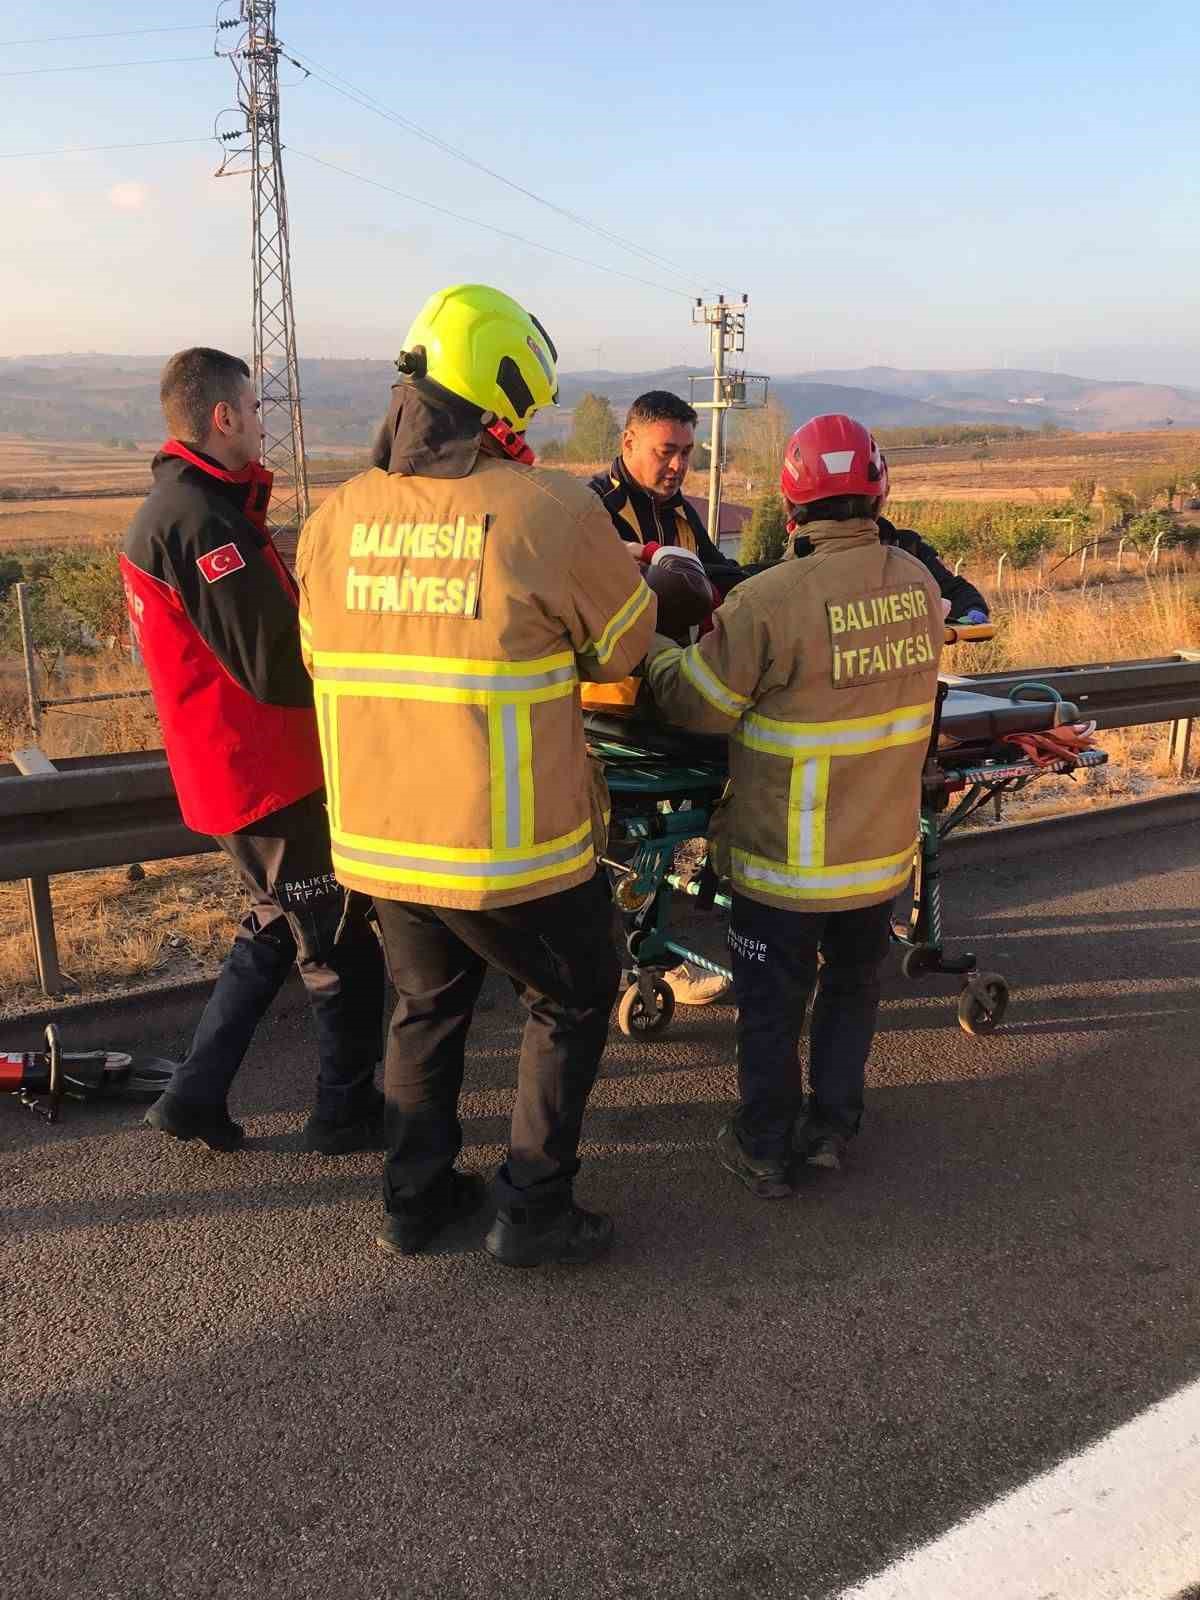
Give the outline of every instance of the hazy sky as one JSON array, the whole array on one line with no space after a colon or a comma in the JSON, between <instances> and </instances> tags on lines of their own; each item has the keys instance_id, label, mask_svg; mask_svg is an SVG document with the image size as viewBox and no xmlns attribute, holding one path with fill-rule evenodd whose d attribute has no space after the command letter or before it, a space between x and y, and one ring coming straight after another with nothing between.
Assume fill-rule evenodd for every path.
<instances>
[{"instance_id":1,"label":"hazy sky","mask_svg":"<svg viewBox=\"0 0 1200 1600\"><path fill-rule=\"evenodd\" d=\"M751 293L747 364L780 373L820 366L1053 364L1086 374L1200 383L1200 213L1194 199L1200 140L1200 10L1194 0L980 3L862 0L855 6L655 0L451 7L279 0L278 36L289 47L489 166L683 269L651 263L517 194L291 67L283 102L298 337L303 355L392 356L423 296L449 281L490 280L527 302L555 336L566 368L705 364L704 334L690 327L688 294ZM248 342L249 198L246 178L215 180L212 143L18 160L11 153L84 145L205 137L234 94L231 64L213 59L208 5L63 1L0 23L0 172L5 202L0 244L0 354L74 350L155 353L199 341L243 350ZM649 288L488 233L310 163L299 150L430 202L663 286ZM192 25L197 30L19 45L20 38ZM182 63L106 68L102 63L201 56ZM95 70L14 74L89 63Z\"/></svg>"}]
</instances>

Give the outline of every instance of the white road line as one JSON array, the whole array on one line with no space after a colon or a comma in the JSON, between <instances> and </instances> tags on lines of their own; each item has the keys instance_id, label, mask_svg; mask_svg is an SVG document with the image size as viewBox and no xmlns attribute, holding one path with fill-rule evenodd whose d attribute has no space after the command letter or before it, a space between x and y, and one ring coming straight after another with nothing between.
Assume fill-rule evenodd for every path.
<instances>
[{"instance_id":1,"label":"white road line","mask_svg":"<svg viewBox=\"0 0 1200 1600\"><path fill-rule=\"evenodd\" d=\"M841 1596L839 1600L1169 1600L1200 1580L1200 1381L1157 1404L1077 1456L1058 1465Z\"/></svg>"}]
</instances>

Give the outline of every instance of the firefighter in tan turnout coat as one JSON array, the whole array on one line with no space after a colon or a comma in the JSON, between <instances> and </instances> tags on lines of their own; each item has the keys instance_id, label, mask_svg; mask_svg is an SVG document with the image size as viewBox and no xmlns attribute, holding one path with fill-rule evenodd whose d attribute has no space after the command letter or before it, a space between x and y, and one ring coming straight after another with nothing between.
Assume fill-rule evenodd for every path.
<instances>
[{"instance_id":1,"label":"firefighter in tan turnout coat","mask_svg":"<svg viewBox=\"0 0 1200 1600\"><path fill-rule=\"evenodd\" d=\"M731 733L731 792L715 828L714 854L727 853L733 896L729 938L738 1008L739 1114L718 1136L720 1159L754 1192L768 1199L790 1194L793 1155L818 1166L836 1166L861 1120L865 1066L874 1032L892 901L908 878L917 837L921 770L932 727L943 626L938 586L920 561L880 541L875 517L887 493L886 464L868 430L845 416L823 416L798 429L786 451L781 486L793 510L794 556L738 586L714 615L715 630L687 650L656 637L646 674L665 719L698 730ZM814 978L818 983L811 1025L809 1105L804 1109L797 1044Z\"/></svg>"},{"instance_id":2,"label":"firefighter in tan turnout coat","mask_svg":"<svg viewBox=\"0 0 1200 1600\"><path fill-rule=\"evenodd\" d=\"M539 323L499 290L465 284L432 297L411 327L374 467L343 485L305 526L298 557L302 637L313 681L327 787L334 868L341 883L374 895L389 967L399 996L384 1062L390 1145L384 1184L389 1223L379 1242L404 1254L421 1249L445 1223L479 1206L482 1186L456 1169L465 1039L488 963L509 974L528 1010L508 1156L495 1180L498 1217L486 1247L508 1265L590 1259L611 1242L612 1221L574 1206L572 1191L584 1107L598 1068L619 978L606 881L596 865L607 809L586 751L579 700L579 679L620 680L642 659L652 635L656 603L593 493L570 475L536 468L522 432L536 409L555 399L555 349Z\"/></svg>"}]
</instances>

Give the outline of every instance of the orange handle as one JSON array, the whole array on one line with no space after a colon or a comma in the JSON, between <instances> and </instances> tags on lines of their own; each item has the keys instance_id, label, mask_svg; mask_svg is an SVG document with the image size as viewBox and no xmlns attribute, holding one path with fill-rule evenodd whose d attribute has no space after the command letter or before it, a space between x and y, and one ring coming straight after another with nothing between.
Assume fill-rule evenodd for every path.
<instances>
[{"instance_id":1,"label":"orange handle","mask_svg":"<svg viewBox=\"0 0 1200 1600\"><path fill-rule=\"evenodd\" d=\"M976 642L993 639L996 627L992 623L978 624L954 623L946 622L944 629L944 641L947 645L963 642Z\"/></svg>"}]
</instances>

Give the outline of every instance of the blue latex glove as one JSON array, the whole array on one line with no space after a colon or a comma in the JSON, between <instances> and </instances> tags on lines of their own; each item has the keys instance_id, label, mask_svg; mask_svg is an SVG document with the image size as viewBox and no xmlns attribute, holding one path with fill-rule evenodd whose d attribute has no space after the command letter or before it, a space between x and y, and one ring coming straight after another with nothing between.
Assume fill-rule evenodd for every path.
<instances>
[{"instance_id":1,"label":"blue latex glove","mask_svg":"<svg viewBox=\"0 0 1200 1600\"><path fill-rule=\"evenodd\" d=\"M988 623L990 619L987 612L976 607L972 607L961 620L968 624L979 625Z\"/></svg>"}]
</instances>

